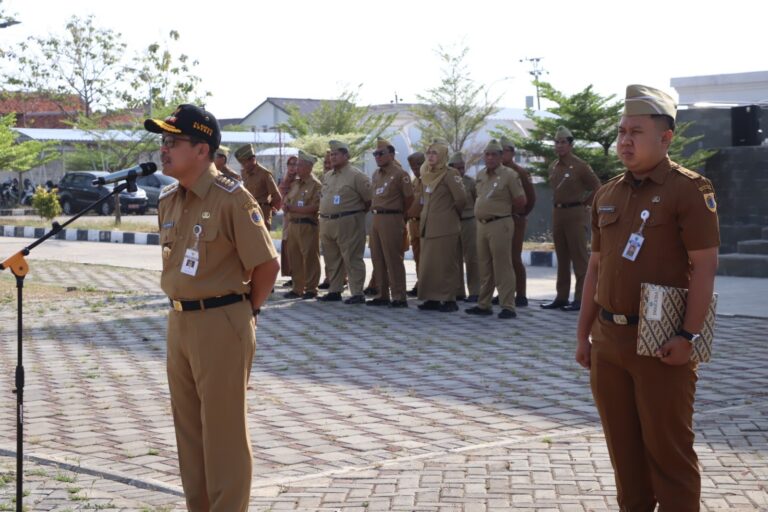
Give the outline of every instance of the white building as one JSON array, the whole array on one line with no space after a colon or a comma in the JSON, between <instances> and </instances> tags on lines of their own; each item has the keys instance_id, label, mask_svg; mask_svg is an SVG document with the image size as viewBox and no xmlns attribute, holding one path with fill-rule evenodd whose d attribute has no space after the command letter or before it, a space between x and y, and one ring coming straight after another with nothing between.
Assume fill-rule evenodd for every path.
<instances>
[{"instance_id":1,"label":"white building","mask_svg":"<svg viewBox=\"0 0 768 512\"><path fill-rule=\"evenodd\" d=\"M768 105L768 71L751 72L672 78L670 85L679 93L679 104L686 106L709 106L726 105L730 106L747 105Z\"/></svg>"}]
</instances>

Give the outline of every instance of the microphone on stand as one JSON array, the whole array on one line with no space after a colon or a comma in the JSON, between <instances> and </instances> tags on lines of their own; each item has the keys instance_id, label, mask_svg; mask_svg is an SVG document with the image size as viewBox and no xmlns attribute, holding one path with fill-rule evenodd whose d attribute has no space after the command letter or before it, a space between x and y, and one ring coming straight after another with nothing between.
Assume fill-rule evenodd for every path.
<instances>
[{"instance_id":1,"label":"microphone on stand","mask_svg":"<svg viewBox=\"0 0 768 512\"><path fill-rule=\"evenodd\" d=\"M147 176L152 174L157 171L157 165L152 162L146 162L130 168L117 171L96 179L92 180L92 185L96 186L114 183L142 176Z\"/></svg>"}]
</instances>

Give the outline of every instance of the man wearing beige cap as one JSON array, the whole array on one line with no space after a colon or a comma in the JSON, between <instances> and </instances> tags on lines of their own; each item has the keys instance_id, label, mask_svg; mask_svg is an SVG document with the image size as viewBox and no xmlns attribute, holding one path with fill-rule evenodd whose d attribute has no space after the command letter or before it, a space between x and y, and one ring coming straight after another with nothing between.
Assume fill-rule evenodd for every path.
<instances>
[{"instance_id":1,"label":"man wearing beige cap","mask_svg":"<svg viewBox=\"0 0 768 512\"><path fill-rule=\"evenodd\" d=\"M495 287L499 289L499 302L502 309L498 317L504 319L516 318L514 297L515 291L515 275L512 266L512 241L514 230L513 213L520 211L525 207L525 195L519 177L516 172L501 165L502 148L497 140L490 140L484 151L486 167L477 174L477 198L474 212L478 222L477 237L478 260L480 272L480 292L477 306L467 309L466 313L476 315L492 315L491 301Z\"/></svg>"},{"instance_id":2,"label":"man wearing beige cap","mask_svg":"<svg viewBox=\"0 0 768 512\"><path fill-rule=\"evenodd\" d=\"M516 288L515 303L517 307L528 307L527 290L527 279L526 270L522 260L523 243L525 239L525 233L527 225L527 217L534 208L536 196L529 172L514 161L516 150L513 142L506 137L501 137L499 141L503 148L502 159L502 165L515 171L519 176L526 198L526 204L524 210L513 215L515 229L512 244L512 257L516 280Z\"/></svg>"},{"instance_id":3,"label":"man wearing beige cap","mask_svg":"<svg viewBox=\"0 0 768 512\"><path fill-rule=\"evenodd\" d=\"M167 321L167 375L179 457L180 473L188 510L195 512L244 512L248 510L252 468L252 454L248 431L247 410L247 388L256 344L255 333L257 316L273 285L279 268L275 250L265 225L260 207L239 182L222 175L212 163L221 138L218 122L212 114L198 106L182 105L166 119L147 119L143 125L148 131L162 134L160 154L164 173L179 180L164 189L159 198L158 217L162 258L161 287L171 301Z\"/></svg>"},{"instance_id":4,"label":"man wearing beige cap","mask_svg":"<svg viewBox=\"0 0 768 512\"><path fill-rule=\"evenodd\" d=\"M615 475L620 510L633 511L660 511L692 512L700 510L700 477L692 424L698 364L690 360L712 297L720 239L715 194L710 180L671 161L667 153L674 136L676 107L670 95L648 86L629 85L626 93L625 106L618 130L617 153L627 171L606 183L596 194L592 211L592 250L584 286L584 301L578 323L576 361L589 370L592 390L601 419ZM640 312L641 283L659 284L688 289L684 318L678 333L663 345L654 357L637 355L638 319Z\"/></svg>"},{"instance_id":5,"label":"man wearing beige cap","mask_svg":"<svg viewBox=\"0 0 768 512\"><path fill-rule=\"evenodd\" d=\"M309 299L316 298L320 274L319 239L318 214L320 199L321 183L312 173L312 168L317 158L305 152L300 150L298 154L298 164L295 178L285 199L283 209L290 217L290 237L287 244L287 250L292 272L292 290L285 294L285 298L296 298Z\"/></svg>"},{"instance_id":6,"label":"man wearing beige cap","mask_svg":"<svg viewBox=\"0 0 768 512\"><path fill-rule=\"evenodd\" d=\"M332 139L329 143L332 169L324 175L319 209L320 223L320 236L324 257L328 266L330 285L328 293L317 299L326 302L340 301L344 284L345 272L349 279L349 285L352 296L344 301L347 304L365 304L365 297L363 291L366 270L363 258L365 246L365 214L371 203L371 183L367 176L358 169L349 164L350 155L348 145Z\"/></svg>"},{"instance_id":7,"label":"man wearing beige cap","mask_svg":"<svg viewBox=\"0 0 768 512\"><path fill-rule=\"evenodd\" d=\"M395 147L387 140L379 137L373 154L379 168L372 175L373 195L371 209L373 216L370 245L378 295L366 305L377 306L407 307L406 286L403 247L403 238L406 230L405 216L413 200L413 190L410 177L395 160Z\"/></svg>"},{"instance_id":8,"label":"man wearing beige cap","mask_svg":"<svg viewBox=\"0 0 768 512\"><path fill-rule=\"evenodd\" d=\"M474 209L477 196L475 179L466 175L466 166L461 152L455 152L449 160L448 166L457 170L462 178L466 196L466 202L461 214L461 231L460 236L461 250L459 256L459 266L460 272L459 279L460 287L457 291L456 300L464 300L471 303L477 303L480 285L477 250L477 230ZM465 268L468 296L464 288Z\"/></svg>"},{"instance_id":9,"label":"man wearing beige cap","mask_svg":"<svg viewBox=\"0 0 768 512\"><path fill-rule=\"evenodd\" d=\"M270 230L271 226L272 212L280 209L282 198L277 185L271 172L258 163L253 146L249 144L242 146L236 151L235 156L242 167L242 175L244 187L249 191L259 204L264 214L266 227Z\"/></svg>"},{"instance_id":10,"label":"man wearing beige cap","mask_svg":"<svg viewBox=\"0 0 768 512\"><path fill-rule=\"evenodd\" d=\"M545 309L561 309L565 311L578 311L581 304L583 285L588 260L587 243L587 207L591 205L594 194L600 185L599 179L588 164L573 154L574 136L565 126L560 126L554 135L555 151L559 158L549 166L549 181L553 196L553 236L557 261L556 298L551 302L540 306ZM576 279L573 302L569 302L571 279L571 262Z\"/></svg>"},{"instance_id":11,"label":"man wearing beige cap","mask_svg":"<svg viewBox=\"0 0 768 512\"><path fill-rule=\"evenodd\" d=\"M230 150L227 146L220 146L216 151L214 160L214 164L219 172L231 178L241 181L240 175L233 171L227 164L228 159Z\"/></svg>"}]
</instances>

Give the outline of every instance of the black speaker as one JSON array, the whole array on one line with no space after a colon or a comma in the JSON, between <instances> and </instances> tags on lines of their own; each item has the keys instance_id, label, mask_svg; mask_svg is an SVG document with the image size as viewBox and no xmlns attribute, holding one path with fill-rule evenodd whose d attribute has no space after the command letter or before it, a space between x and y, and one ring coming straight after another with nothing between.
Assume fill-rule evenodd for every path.
<instances>
[{"instance_id":1,"label":"black speaker","mask_svg":"<svg viewBox=\"0 0 768 512\"><path fill-rule=\"evenodd\" d=\"M762 132L760 128L760 118L761 110L759 106L753 105L746 106L732 107L731 110L732 142L733 146L757 146L761 144L763 139Z\"/></svg>"}]
</instances>

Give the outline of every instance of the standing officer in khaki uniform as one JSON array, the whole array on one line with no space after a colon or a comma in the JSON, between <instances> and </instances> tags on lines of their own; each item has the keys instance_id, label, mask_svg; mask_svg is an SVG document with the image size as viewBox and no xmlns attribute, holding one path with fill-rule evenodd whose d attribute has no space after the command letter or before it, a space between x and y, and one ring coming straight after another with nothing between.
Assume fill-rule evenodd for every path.
<instances>
[{"instance_id":1,"label":"standing officer in khaki uniform","mask_svg":"<svg viewBox=\"0 0 768 512\"><path fill-rule=\"evenodd\" d=\"M568 129L562 126L557 129L554 139L556 152L559 158L549 166L549 180L553 193L554 210L553 215L553 234L557 263L557 296L552 302L540 306L545 309L561 309L565 311L576 311L580 309L584 279L586 272L588 256L587 249L587 206L591 205L595 192L600 186L600 181L589 165L572 153L574 137ZM571 277L570 271L572 261L576 282L573 302L569 303Z\"/></svg>"},{"instance_id":2,"label":"standing officer in khaki uniform","mask_svg":"<svg viewBox=\"0 0 768 512\"><path fill-rule=\"evenodd\" d=\"M455 299L459 281L460 214L466 201L466 197L461 177L456 170L448 167L449 147L445 141L436 140L429 147L427 153L427 161L422 168L421 176L423 187L424 204L422 208L420 220L421 257L419 266L418 298L426 301L417 307L421 310L437 310L443 312L459 311Z\"/></svg>"},{"instance_id":3,"label":"standing officer in khaki uniform","mask_svg":"<svg viewBox=\"0 0 768 512\"><path fill-rule=\"evenodd\" d=\"M271 226L272 212L280 209L282 198L277 185L271 172L262 166L257 162L254 149L252 145L248 144L240 147L234 155L242 167L242 174L244 186L256 200L264 213L266 229L271 230Z\"/></svg>"},{"instance_id":4,"label":"standing officer in khaki uniform","mask_svg":"<svg viewBox=\"0 0 768 512\"><path fill-rule=\"evenodd\" d=\"M515 272L516 286L515 306L524 307L528 306L527 291L527 278L525 266L522 260L523 243L525 239L525 233L527 225L527 217L534 208L536 197L535 190L528 172L514 161L515 149L513 142L505 137L501 137L499 141L503 148L502 159L502 165L515 171L519 176L526 198L526 204L523 211L513 215L514 223L514 232L512 244L512 259Z\"/></svg>"},{"instance_id":5,"label":"standing officer in khaki uniform","mask_svg":"<svg viewBox=\"0 0 768 512\"><path fill-rule=\"evenodd\" d=\"M285 277L292 277L290 260L288 255L289 251L289 237L291 229L290 215L283 207L283 218L282 235L280 257L281 275ZM292 155L286 160L286 172L278 186L281 197L285 197L291 189L291 186L295 180L298 166L298 156ZM293 287L293 280L291 279L282 284L285 287Z\"/></svg>"},{"instance_id":6,"label":"standing officer in khaki uniform","mask_svg":"<svg viewBox=\"0 0 768 512\"><path fill-rule=\"evenodd\" d=\"M229 148L225 146L220 146L216 151L214 162L217 170L226 176L240 181L241 179L240 175L233 171L227 164L229 153Z\"/></svg>"},{"instance_id":7,"label":"standing officer in khaki uniform","mask_svg":"<svg viewBox=\"0 0 768 512\"><path fill-rule=\"evenodd\" d=\"M712 297L718 256L719 232L714 189L707 179L672 162L666 154L674 136L676 108L672 98L660 90L640 85L628 85L624 110L618 130L617 153L627 171L606 183L597 193L592 211L592 250L584 287L584 302L578 323L576 360L590 371L591 388L601 419L615 475L620 510L627 511L653 511L658 504L661 511L692 512L700 510L700 478L692 425L698 364L690 361L693 346L697 341ZM661 347L655 358L636 354L641 282L689 289L682 329ZM642 246L630 255L623 253L631 235L642 236Z\"/></svg>"},{"instance_id":8,"label":"standing officer in khaki uniform","mask_svg":"<svg viewBox=\"0 0 768 512\"><path fill-rule=\"evenodd\" d=\"M285 298L296 298L309 299L317 297L317 289L320 277L319 232L318 221L318 214L320 199L321 183L312 173L312 168L317 158L300 150L298 156L298 165L295 178L285 198L283 209L289 215L290 231L290 238L288 244L288 255L292 271L292 290L285 294Z\"/></svg>"},{"instance_id":9,"label":"standing officer in khaki uniform","mask_svg":"<svg viewBox=\"0 0 768 512\"><path fill-rule=\"evenodd\" d=\"M379 168L372 176L373 195L371 209L373 216L370 245L374 271L377 281L378 296L366 303L372 306L390 305L394 307L407 307L407 303L403 247L403 238L406 230L405 221L406 212L413 202L413 189L409 175L395 160L395 149L389 141L379 138L373 155Z\"/></svg>"},{"instance_id":10,"label":"standing officer in khaki uniform","mask_svg":"<svg viewBox=\"0 0 768 512\"><path fill-rule=\"evenodd\" d=\"M408 296L416 297L418 294L418 272L420 257L420 217L423 204L423 188L420 176L421 168L425 161L425 155L421 152L416 152L408 156L408 163L410 168L414 175L412 182L414 194L414 198L407 212L407 226L409 238L416 269L417 281L413 288L407 292Z\"/></svg>"},{"instance_id":11,"label":"standing officer in khaki uniform","mask_svg":"<svg viewBox=\"0 0 768 512\"><path fill-rule=\"evenodd\" d=\"M461 215L461 223L459 265L459 276L460 286L457 290L456 300L465 300L470 303L477 302L480 285L477 252L477 230L474 212L474 207L477 196L475 180L465 174L465 163L461 152L455 152L449 160L448 166L455 169L461 174L466 196L466 202ZM469 296L465 295L464 282L464 270L466 266L466 279Z\"/></svg>"},{"instance_id":12,"label":"standing officer in khaki uniform","mask_svg":"<svg viewBox=\"0 0 768 512\"><path fill-rule=\"evenodd\" d=\"M363 259L365 245L365 214L371 203L371 183L367 176L358 169L349 164L349 147L343 142L333 140L329 142L332 169L324 175L319 211L320 219L320 235L324 256L328 267L330 282L329 292L317 300L326 301L340 301L346 272L352 296L344 301L347 304L365 304L363 289L366 271Z\"/></svg>"},{"instance_id":13,"label":"standing officer in khaki uniform","mask_svg":"<svg viewBox=\"0 0 768 512\"><path fill-rule=\"evenodd\" d=\"M512 241L514 229L513 213L525 209L525 194L518 175L515 171L501 165L502 147L497 140L491 140L484 150L486 167L477 174L477 199L474 212L479 224L477 231L477 245L481 284L478 305L465 311L469 314L482 315L492 315L491 303L494 287L499 289L499 302L502 308L498 318L516 318L514 295L515 291L515 275L512 263Z\"/></svg>"},{"instance_id":14,"label":"standing officer in khaki uniform","mask_svg":"<svg viewBox=\"0 0 768 512\"><path fill-rule=\"evenodd\" d=\"M218 122L212 114L194 105L182 105L165 120L147 119L143 125L149 132L162 133L161 159L164 173L180 181L164 189L160 196L158 216L163 266L160 285L171 301L172 308L168 315L167 354L167 372L179 455L180 471L188 509L194 512L247 511L251 484L252 458L246 412L246 391L255 348L255 323L260 307L270 293L279 268L274 247L264 224L261 209L240 183L219 173L212 162L221 137Z\"/></svg>"}]
</instances>

